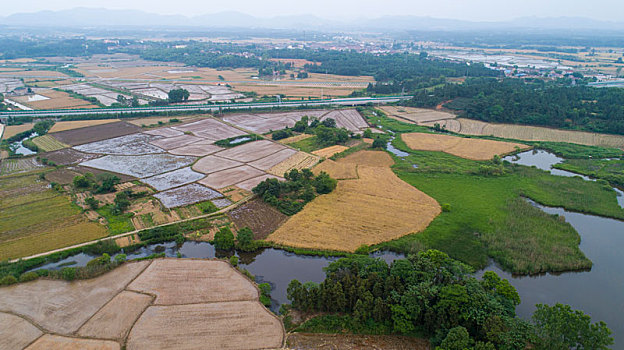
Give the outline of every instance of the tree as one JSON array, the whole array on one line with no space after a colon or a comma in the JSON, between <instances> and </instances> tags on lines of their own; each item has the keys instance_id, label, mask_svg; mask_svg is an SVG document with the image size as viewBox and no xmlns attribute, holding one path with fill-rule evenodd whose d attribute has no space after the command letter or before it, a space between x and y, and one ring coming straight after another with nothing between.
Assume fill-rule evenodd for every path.
<instances>
[{"instance_id":1,"label":"tree","mask_svg":"<svg viewBox=\"0 0 624 350\"><path fill-rule=\"evenodd\" d=\"M89 179L91 178L87 176L88 172L87 174L75 176L72 182L75 188L87 188L91 187L92 183L93 182Z\"/></svg>"},{"instance_id":2,"label":"tree","mask_svg":"<svg viewBox=\"0 0 624 350\"><path fill-rule=\"evenodd\" d=\"M373 134L370 128L368 128L364 131L363 136L365 138L372 138L373 136Z\"/></svg>"},{"instance_id":3,"label":"tree","mask_svg":"<svg viewBox=\"0 0 624 350\"><path fill-rule=\"evenodd\" d=\"M180 102L187 101L190 95L188 91L188 90L180 88L178 89L173 89L169 91L168 96L168 101L171 103L176 103Z\"/></svg>"},{"instance_id":4,"label":"tree","mask_svg":"<svg viewBox=\"0 0 624 350\"><path fill-rule=\"evenodd\" d=\"M213 242L216 249L221 250L229 250L233 249L235 244L234 241L234 236L232 232L229 227L223 227L215 234Z\"/></svg>"},{"instance_id":5,"label":"tree","mask_svg":"<svg viewBox=\"0 0 624 350\"><path fill-rule=\"evenodd\" d=\"M253 234L252 230L248 227L244 227L238 231L237 236L238 245L239 249L244 251L253 249Z\"/></svg>"},{"instance_id":6,"label":"tree","mask_svg":"<svg viewBox=\"0 0 624 350\"><path fill-rule=\"evenodd\" d=\"M85 204L89 206L92 210L97 210L99 206L99 201L93 197L92 196L85 198Z\"/></svg>"},{"instance_id":7,"label":"tree","mask_svg":"<svg viewBox=\"0 0 624 350\"><path fill-rule=\"evenodd\" d=\"M463 326L459 326L449 330L448 334L445 338L441 343L439 348L445 350L462 350L469 349L472 344L472 340L467 330Z\"/></svg>"},{"instance_id":8,"label":"tree","mask_svg":"<svg viewBox=\"0 0 624 350\"><path fill-rule=\"evenodd\" d=\"M314 182L314 186L317 193L322 194L326 194L331 192L335 189L337 185L337 181L329 176L326 172L322 171L316 178Z\"/></svg>"},{"instance_id":9,"label":"tree","mask_svg":"<svg viewBox=\"0 0 624 350\"><path fill-rule=\"evenodd\" d=\"M387 145L386 144L382 139L378 137L373 142L372 147L375 148L385 149Z\"/></svg>"},{"instance_id":10,"label":"tree","mask_svg":"<svg viewBox=\"0 0 624 350\"><path fill-rule=\"evenodd\" d=\"M120 214L124 212L129 206L130 208L131 203L129 199L128 193L124 191L124 192L117 193L114 200L114 206L112 211L116 214Z\"/></svg>"},{"instance_id":11,"label":"tree","mask_svg":"<svg viewBox=\"0 0 624 350\"><path fill-rule=\"evenodd\" d=\"M607 349L615 342L611 336L611 331L603 321L591 324L591 317L578 310L572 310L570 306L557 303L553 306L538 304L532 318L535 325L535 331L537 338L536 349L543 349L562 350L573 349L600 350Z\"/></svg>"}]
</instances>

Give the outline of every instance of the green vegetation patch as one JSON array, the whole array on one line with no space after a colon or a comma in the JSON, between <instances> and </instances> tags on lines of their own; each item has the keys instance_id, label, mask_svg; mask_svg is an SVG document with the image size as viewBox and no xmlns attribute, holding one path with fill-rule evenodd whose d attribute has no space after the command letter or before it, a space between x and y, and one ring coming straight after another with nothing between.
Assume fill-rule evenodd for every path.
<instances>
[{"instance_id":1,"label":"green vegetation patch","mask_svg":"<svg viewBox=\"0 0 624 350\"><path fill-rule=\"evenodd\" d=\"M554 165L555 168L561 169L589 176L595 178L605 180L616 186L624 188L624 160L616 159L612 160L600 159L569 159L561 163Z\"/></svg>"}]
</instances>

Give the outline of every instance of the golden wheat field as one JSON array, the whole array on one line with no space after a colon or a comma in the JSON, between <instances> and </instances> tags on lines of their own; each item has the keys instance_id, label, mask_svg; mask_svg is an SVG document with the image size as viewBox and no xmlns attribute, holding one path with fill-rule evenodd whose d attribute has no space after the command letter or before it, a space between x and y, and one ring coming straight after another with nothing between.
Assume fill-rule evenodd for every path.
<instances>
[{"instance_id":1,"label":"golden wheat field","mask_svg":"<svg viewBox=\"0 0 624 350\"><path fill-rule=\"evenodd\" d=\"M34 123L26 123L24 124L18 125L14 125L6 126L4 129L4 133L3 133L1 138L6 139L18 134L18 133L26 131L31 129L34 125Z\"/></svg>"},{"instance_id":2,"label":"golden wheat field","mask_svg":"<svg viewBox=\"0 0 624 350\"><path fill-rule=\"evenodd\" d=\"M269 173L278 176L283 176L285 172L287 172L293 169L301 170L305 168L310 168L320 161L318 156L312 155L301 151L296 153L292 156L278 164L266 171Z\"/></svg>"},{"instance_id":3,"label":"golden wheat field","mask_svg":"<svg viewBox=\"0 0 624 350\"><path fill-rule=\"evenodd\" d=\"M312 152L312 154L322 157L328 158L329 157L333 156L333 155L344 151L348 149L348 147L341 145L335 145L329 147L323 148Z\"/></svg>"},{"instance_id":4,"label":"golden wheat field","mask_svg":"<svg viewBox=\"0 0 624 350\"><path fill-rule=\"evenodd\" d=\"M401 134L402 139L411 149L425 151L438 151L448 153L463 158L475 160L487 160L491 159L496 155L504 155L515 151L518 149L526 149L531 147L529 146L517 143L498 141L466 138L462 137L436 134L416 133Z\"/></svg>"},{"instance_id":5,"label":"golden wheat field","mask_svg":"<svg viewBox=\"0 0 624 350\"><path fill-rule=\"evenodd\" d=\"M319 196L311 202L300 212L294 215L266 239L276 243L294 247L343 251L354 251L363 244L370 245L395 239L410 233L419 232L425 229L429 224L441 211L437 201L398 178L389 167L393 160L384 152L360 151L338 161L338 163L356 165L358 178L351 180L340 180L336 189L330 194Z\"/></svg>"},{"instance_id":6,"label":"golden wheat field","mask_svg":"<svg viewBox=\"0 0 624 350\"><path fill-rule=\"evenodd\" d=\"M412 124L420 124L428 122L439 122L440 120L455 119L456 115L446 112L430 109L396 106L383 106L379 107L387 116L393 119Z\"/></svg>"},{"instance_id":7,"label":"golden wheat field","mask_svg":"<svg viewBox=\"0 0 624 350\"><path fill-rule=\"evenodd\" d=\"M118 119L105 119L103 120L88 120L66 121L56 122L49 131L50 133L63 131L81 128L85 127L98 125L121 121Z\"/></svg>"},{"instance_id":8,"label":"golden wheat field","mask_svg":"<svg viewBox=\"0 0 624 350\"><path fill-rule=\"evenodd\" d=\"M454 120L448 120L440 122L441 126L446 126L446 129L453 132L469 135L488 135L503 138L531 141L544 141L573 143L592 146L615 147L624 149L624 136L577 131L564 130L541 127L521 125L488 123L480 121L461 118ZM434 121L422 124L428 126L434 126Z\"/></svg>"},{"instance_id":9,"label":"golden wheat field","mask_svg":"<svg viewBox=\"0 0 624 350\"><path fill-rule=\"evenodd\" d=\"M345 179L352 179L357 178L356 164L341 162L336 162L328 159L319 164L312 169L313 173L316 175L323 171L329 174L332 178L340 180Z\"/></svg>"},{"instance_id":10,"label":"golden wheat field","mask_svg":"<svg viewBox=\"0 0 624 350\"><path fill-rule=\"evenodd\" d=\"M307 134L300 134L298 135L297 135L282 139L277 142L279 142L284 144L288 144L297 142L314 136L315 135Z\"/></svg>"}]
</instances>

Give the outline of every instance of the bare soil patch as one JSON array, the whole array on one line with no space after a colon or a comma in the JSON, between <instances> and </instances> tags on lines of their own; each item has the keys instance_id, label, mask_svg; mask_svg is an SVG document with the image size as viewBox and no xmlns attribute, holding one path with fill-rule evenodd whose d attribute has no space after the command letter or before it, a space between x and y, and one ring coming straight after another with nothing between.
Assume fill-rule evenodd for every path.
<instances>
[{"instance_id":1,"label":"bare soil patch","mask_svg":"<svg viewBox=\"0 0 624 350\"><path fill-rule=\"evenodd\" d=\"M86 143L99 141L140 132L140 128L134 125L124 122L114 122L105 124L69 130L49 134L53 136L60 142L74 146Z\"/></svg>"},{"instance_id":2,"label":"bare soil patch","mask_svg":"<svg viewBox=\"0 0 624 350\"><path fill-rule=\"evenodd\" d=\"M230 211L228 215L235 224L238 229L245 227L249 227L254 232L254 239L264 239L288 219L288 217L260 199L255 199Z\"/></svg>"},{"instance_id":3,"label":"bare soil patch","mask_svg":"<svg viewBox=\"0 0 624 350\"><path fill-rule=\"evenodd\" d=\"M155 306L149 307L137 322L130 334L127 346L128 350L142 349L165 348L172 344L181 349L244 349L281 348L284 336L280 322L256 301L239 301L237 302L168 306Z\"/></svg>"},{"instance_id":4,"label":"bare soil patch","mask_svg":"<svg viewBox=\"0 0 624 350\"><path fill-rule=\"evenodd\" d=\"M235 167L243 165L240 162L228 159L222 158L214 155L210 155L200 159L192 167L193 170L206 174L208 174Z\"/></svg>"},{"instance_id":5,"label":"bare soil patch","mask_svg":"<svg viewBox=\"0 0 624 350\"><path fill-rule=\"evenodd\" d=\"M286 344L286 348L293 350L306 350L310 349L331 350L337 349L346 350L375 350L379 349L390 350L430 350L429 342L424 339L403 336L387 335L366 335L344 334L320 334L298 333L291 333L287 335Z\"/></svg>"},{"instance_id":6,"label":"bare soil patch","mask_svg":"<svg viewBox=\"0 0 624 350\"><path fill-rule=\"evenodd\" d=\"M284 149L272 154L249 163L248 164L254 167L265 171L282 162L289 158L293 155L297 153L297 151L292 149Z\"/></svg>"},{"instance_id":7,"label":"bare soil patch","mask_svg":"<svg viewBox=\"0 0 624 350\"><path fill-rule=\"evenodd\" d=\"M115 273L108 273L93 279L76 281L71 283L55 280L39 280L27 283L19 284L3 288L0 294L0 309L9 311L13 313L26 316L43 328L49 331L62 334L70 334L74 332L103 306L117 294L148 265L148 261L129 264L125 264L115 270Z\"/></svg>"},{"instance_id":8,"label":"bare soil patch","mask_svg":"<svg viewBox=\"0 0 624 350\"><path fill-rule=\"evenodd\" d=\"M206 118L198 121L178 126L174 126L173 129L185 132L187 131L196 136L206 138L214 141L245 135L246 133L213 118Z\"/></svg>"},{"instance_id":9,"label":"bare soil patch","mask_svg":"<svg viewBox=\"0 0 624 350\"><path fill-rule=\"evenodd\" d=\"M58 165L65 165L76 164L82 162L99 157L99 155L89 154L77 151L71 148L68 148L59 150L46 153L40 157L50 160Z\"/></svg>"},{"instance_id":10,"label":"bare soil patch","mask_svg":"<svg viewBox=\"0 0 624 350\"><path fill-rule=\"evenodd\" d=\"M229 199L233 202L237 202L251 195L251 192L244 189L242 189L236 186L229 186L222 189L221 188L221 193L222 193Z\"/></svg>"},{"instance_id":11,"label":"bare soil patch","mask_svg":"<svg viewBox=\"0 0 624 350\"><path fill-rule=\"evenodd\" d=\"M37 341L27 348L27 350L103 350L119 350L120 346L117 342L102 340L88 339L64 337L62 336L46 334L37 340Z\"/></svg>"},{"instance_id":12,"label":"bare soil patch","mask_svg":"<svg viewBox=\"0 0 624 350\"><path fill-rule=\"evenodd\" d=\"M0 312L0 338L0 349L24 349L25 347L43 334L39 329L21 317L5 313Z\"/></svg>"},{"instance_id":13,"label":"bare soil patch","mask_svg":"<svg viewBox=\"0 0 624 350\"><path fill-rule=\"evenodd\" d=\"M118 294L92 317L89 321L80 328L78 335L82 337L104 339L123 340L134 323L145 309L152 303L152 297L148 295L127 291L123 291Z\"/></svg>"},{"instance_id":14,"label":"bare soil patch","mask_svg":"<svg viewBox=\"0 0 624 350\"><path fill-rule=\"evenodd\" d=\"M182 121L186 121L190 119L194 119L195 117L176 116L174 117L154 117L140 118L129 120L128 122L135 125L140 126L144 125L148 126L150 125L157 124L160 122L165 123L169 123L169 119L175 118Z\"/></svg>"},{"instance_id":15,"label":"bare soil patch","mask_svg":"<svg viewBox=\"0 0 624 350\"><path fill-rule=\"evenodd\" d=\"M154 305L168 305L232 301L255 300L259 297L257 289L241 274L236 271L226 262L205 260L183 259L160 259L154 261L145 271L128 286L128 290L156 295Z\"/></svg>"},{"instance_id":16,"label":"bare soil patch","mask_svg":"<svg viewBox=\"0 0 624 350\"><path fill-rule=\"evenodd\" d=\"M168 127L164 128L162 128L146 131L143 133L155 136L169 137L173 137L185 135L184 132Z\"/></svg>"},{"instance_id":17,"label":"bare soil patch","mask_svg":"<svg viewBox=\"0 0 624 350\"><path fill-rule=\"evenodd\" d=\"M60 184L71 184L75 176L79 176L80 173L70 170L66 168L60 168L45 174L46 180Z\"/></svg>"},{"instance_id":18,"label":"bare soil patch","mask_svg":"<svg viewBox=\"0 0 624 350\"><path fill-rule=\"evenodd\" d=\"M156 154L164 152L162 148L154 146L148 143L157 141L156 137L141 133L137 133L94 142L80 145L73 148L77 150L88 153L119 155L135 155Z\"/></svg>"},{"instance_id":19,"label":"bare soil patch","mask_svg":"<svg viewBox=\"0 0 624 350\"><path fill-rule=\"evenodd\" d=\"M285 146L266 140L258 140L260 141L249 142L245 144L225 150L216 154L217 156L234 160L245 163L254 161L285 149Z\"/></svg>"},{"instance_id":20,"label":"bare soil patch","mask_svg":"<svg viewBox=\"0 0 624 350\"><path fill-rule=\"evenodd\" d=\"M282 178L271 174L266 174L264 175L259 176L246 180L245 180L236 184L236 186L250 192L261 182L266 180L267 179L273 178L277 179L281 181L285 179Z\"/></svg>"},{"instance_id":21,"label":"bare soil patch","mask_svg":"<svg viewBox=\"0 0 624 350\"><path fill-rule=\"evenodd\" d=\"M264 172L248 165L241 165L243 166L224 170L210 174L198 182L212 188L219 189L256 177L266 174Z\"/></svg>"},{"instance_id":22,"label":"bare soil patch","mask_svg":"<svg viewBox=\"0 0 624 350\"><path fill-rule=\"evenodd\" d=\"M418 133L401 134L402 140L412 149L416 150L431 151L440 151L464 158L475 160L488 160L497 155L502 155L513 152L519 149L527 149L531 147L529 146L517 143L478 139L474 139L447 135Z\"/></svg>"},{"instance_id":23,"label":"bare soil patch","mask_svg":"<svg viewBox=\"0 0 624 350\"><path fill-rule=\"evenodd\" d=\"M335 154L342 152L348 149L348 147L340 145L335 145L333 146L332 146L317 150L312 152L312 154L322 157L328 158L334 155Z\"/></svg>"},{"instance_id":24,"label":"bare soil patch","mask_svg":"<svg viewBox=\"0 0 624 350\"><path fill-rule=\"evenodd\" d=\"M86 120L68 121L64 121L56 122L53 126L49 131L51 133L82 128L87 127L117 122L121 121L118 119L103 119L101 120Z\"/></svg>"},{"instance_id":25,"label":"bare soil patch","mask_svg":"<svg viewBox=\"0 0 624 350\"><path fill-rule=\"evenodd\" d=\"M223 148L215 145L203 143L202 141L198 143L192 144L170 150L169 149L169 153L179 155L185 155L201 157L216 153L220 151L225 150Z\"/></svg>"}]
</instances>

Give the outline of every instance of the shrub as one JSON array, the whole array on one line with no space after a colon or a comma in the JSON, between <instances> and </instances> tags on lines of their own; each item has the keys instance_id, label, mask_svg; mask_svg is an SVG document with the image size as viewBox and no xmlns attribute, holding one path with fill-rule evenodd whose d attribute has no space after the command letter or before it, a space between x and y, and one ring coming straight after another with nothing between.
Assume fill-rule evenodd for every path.
<instances>
[{"instance_id":1,"label":"shrub","mask_svg":"<svg viewBox=\"0 0 624 350\"><path fill-rule=\"evenodd\" d=\"M215 234L214 241L214 245L216 249L223 250L231 250L234 246L234 236L232 232L229 227L223 227Z\"/></svg>"},{"instance_id":2,"label":"shrub","mask_svg":"<svg viewBox=\"0 0 624 350\"><path fill-rule=\"evenodd\" d=\"M239 230L237 234L238 248L241 250L245 251L253 249L253 234L252 230L248 227L245 227L240 230Z\"/></svg>"},{"instance_id":3,"label":"shrub","mask_svg":"<svg viewBox=\"0 0 624 350\"><path fill-rule=\"evenodd\" d=\"M367 245L365 244L363 244L355 250L355 253L358 254L368 255L370 252L370 247Z\"/></svg>"},{"instance_id":4,"label":"shrub","mask_svg":"<svg viewBox=\"0 0 624 350\"><path fill-rule=\"evenodd\" d=\"M443 212L450 212L451 210L451 205L449 203L446 203L442 204L441 208Z\"/></svg>"},{"instance_id":5,"label":"shrub","mask_svg":"<svg viewBox=\"0 0 624 350\"><path fill-rule=\"evenodd\" d=\"M230 257L229 261L232 266L238 266L239 258L237 256L233 256L231 257Z\"/></svg>"},{"instance_id":6,"label":"shrub","mask_svg":"<svg viewBox=\"0 0 624 350\"><path fill-rule=\"evenodd\" d=\"M258 285L258 286L261 292L260 301L264 306L269 307L270 307L271 303L270 293L272 288L270 284L266 283L262 283Z\"/></svg>"},{"instance_id":7,"label":"shrub","mask_svg":"<svg viewBox=\"0 0 624 350\"><path fill-rule=\"evenodd\" d=\"M386 147L386 142L380 138L376 138L373 142L372 147L374 148L385 149Z\"/></svg>"},{"instance_id":8,"label":"shrub","mask_svg":"<svg viewBox=\"0 0 624 350\"><path fill-rule=\"evenodd\" d=\"M19 276L19 282L26 282L35 280L39 278L40 277L38 273L33 271L29 271L31 272L26 272Z\"/></svg>"},{"instance_id":9,"label":"shrub","mask_svg":"<svg viewBox=\"0 0 624 350\"><path fill-rule=\"evenodd\" d=\"M282 129L284 130L279 130L274 132L271 137L272 137L273 140L278 140L285 139L285 138L293 136L293 132L291 130L287 129Z\"/></svg>"},{"instance_id":10,"label":"shrub","mask_svg":"<svg viewBox=\"0 0 624 350\"><path fill-rule=\"evenodd\" d=\"M12 275L7 275L0 280L0 285L11 285L16 283L19 281Z\"/></svg>"},{"instance_id":11,"label":"shrub","mask_svg":"<svg viewBox=\"0 0 624 350\"><path fill-rule=\"evenodd\" d=\"M85 204L87 204L91 209L96 210L98 209L99 205L99 201L93 197L91 196L92 197L87 197L85 200Z\"/></svg>"},{"instance_id":12,"label":"shrub","mask_svg":"<svg viewBox=\"0 0 624 350\"><path fill-rule=\"evenodd\" d=\"M127 257L126 254L122 254L124 253L116 255L114 259L115 263L120 264L126 261Z\"/></svg>"},{"instance_id":13,"label":"shrub","mask_svg":"<svg viewBox=\"0 0 624 350\"><path fill-rule=\"evenodd\" d=\"M70 267L66 267L61 270L61 277L66 280L69 281L73 281L76 277L76 268Z\"/></svg>"}]
</instances>

